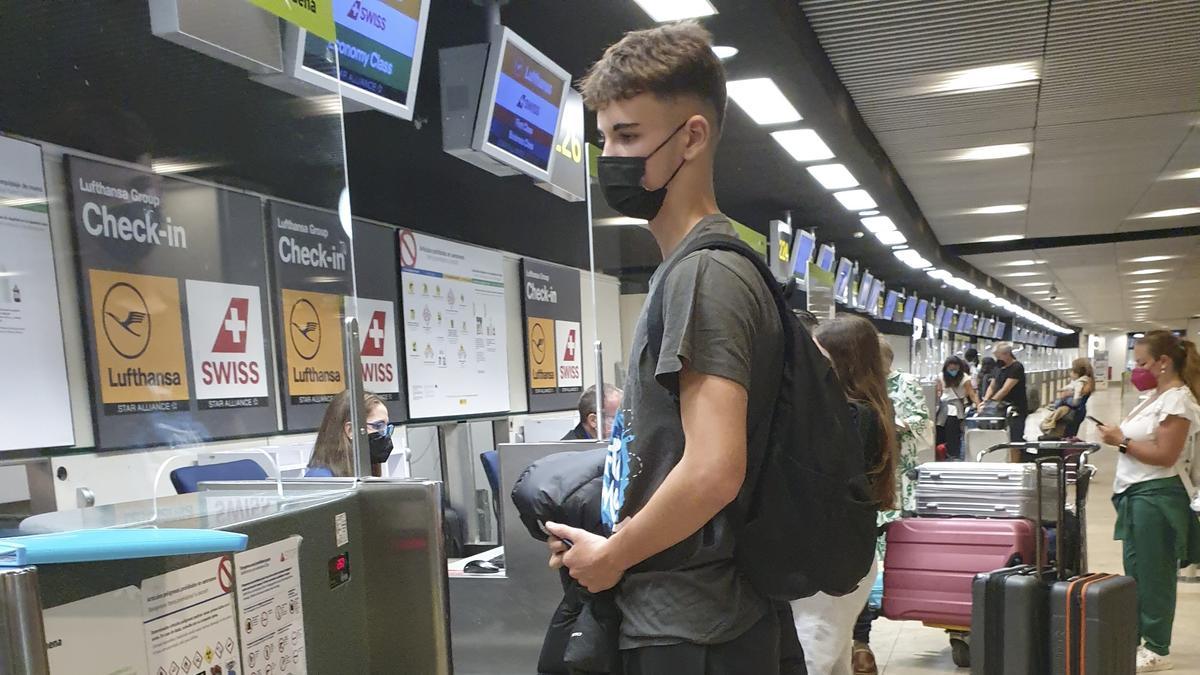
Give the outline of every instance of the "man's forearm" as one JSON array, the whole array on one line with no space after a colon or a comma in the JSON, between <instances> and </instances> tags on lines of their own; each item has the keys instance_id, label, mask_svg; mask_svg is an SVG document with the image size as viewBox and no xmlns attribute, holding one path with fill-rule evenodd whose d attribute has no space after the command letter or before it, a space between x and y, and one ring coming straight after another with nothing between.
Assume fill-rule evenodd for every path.
<instances>
[{"instance_id":1,"label":"man's forearm","mask_svg":"<svg viewBox=\"0 0 1200 675\"><path fill-rule=\"evenodd\" d=\"M622 569L627 569L678 543L699 530L735 498L740 485L738 480L736 487L727 475L720 471L690 465L687 454L675 467L639 513L623 524L610 540L615 561Z\"/></svg>"}]
</instances>

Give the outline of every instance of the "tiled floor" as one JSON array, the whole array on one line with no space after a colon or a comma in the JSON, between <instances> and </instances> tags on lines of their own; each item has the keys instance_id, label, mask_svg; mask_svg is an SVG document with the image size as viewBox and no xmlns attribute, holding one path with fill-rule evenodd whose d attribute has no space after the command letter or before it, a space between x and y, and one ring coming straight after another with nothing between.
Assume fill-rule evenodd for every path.
<instances>
[{"instance_id":1,"label":"tiled floor","mask_svg":"<svg viewBox=\"0 0 1200 675\"><path fill-rule=\"evenodd\" d=\"M921 675L931 673L968 672L956 668L951 659L948 639L945 632L911 622L893 622L883 619L875 623L871 641L880 667L881 675ZM1121 545L1112 538L1115 514L1110 501L1116 454L1110 447L1095 455L1092 462L1100 470L1089 495L1088 525L1089 565L1093 571L1122 572ZM1174 673L1200 675L1200 584L1180 584L1171 657L1175 664ZM1119 389L1095 393L1089 405L1090 414L1101 420L1115 422L1121 418L1123 408ZM1083 434L1088 440L1097 440L1094 424L1085 423ZM1032 438L1037 428L1031 418L1029 429Z\"/></svg>"}]
</instances>

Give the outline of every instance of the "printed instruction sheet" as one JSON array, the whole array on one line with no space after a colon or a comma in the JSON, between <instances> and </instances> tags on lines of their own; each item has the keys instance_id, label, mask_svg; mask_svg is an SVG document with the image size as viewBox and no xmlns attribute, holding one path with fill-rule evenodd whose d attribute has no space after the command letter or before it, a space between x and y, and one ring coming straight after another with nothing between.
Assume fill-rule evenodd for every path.
<instances>
[{"instance_id":1,"label":"printed instruction sheet","mask_svg":"<svg viewBox=\"0 0 1200 675\"><path fill-rule=\"evenodd\" d=\"M237 675L240 658L234 605L233 582L233 560L228 556L222 556L159 576L145 579L142 583L144 633L149 675Z\"/></svg>"},{"instance_id":2,"label":"printed instruction sheet","mask_svg":"<svg viewBox=\"0 0 1200 675\"><path fill-rule=\"evenodd\" d=\"M307 675L307 666L299 568L299 547L303 538L293 536L277 542L236 554L238 623L243 645L243 675Z\"/></svg>"}]
</instances>

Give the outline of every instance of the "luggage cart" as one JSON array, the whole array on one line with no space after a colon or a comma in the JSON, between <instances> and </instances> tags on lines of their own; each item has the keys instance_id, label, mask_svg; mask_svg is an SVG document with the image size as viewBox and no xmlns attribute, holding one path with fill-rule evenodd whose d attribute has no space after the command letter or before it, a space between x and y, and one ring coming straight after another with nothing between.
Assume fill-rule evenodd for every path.
<instances>
[{"instance_id":1,"label":"luggage cart","mask_svg":"<svg viewBox=\"0 0 1200 675\"><path fill-rule=\"evenodd\" d=\"M1009 442L1009 434L1008 429L1009 419L1015 416L1015 412L1011 406L998 406L988 405L980 409L969 409L969 414L963 420L964 433L963 446L965 459L997 444Z\"/></svg>"},{"instance_id":2,"label":"luggage cart","mask_svg":"<svg viewBox=\"0 0 1200 675\"><path fill-rule=\"evenodd\" d=\"M1054 454L1064 457L1067 467L1064 471L1068 485L1073 485L1075 491L1074 510L1077 517L1078 536L1070 537L1071 541L1060 541L1058 554L1062 555L1065 547L1074 546L1079 573L1087 571L1086 539L1086 498L1090 480L1096 473L1095 467L1087 463L1090 454L1099 450L1100 446L1093 443L1059 441L1014 443L1008 440L992 445L976 453L976 461L983 462L987 455L1000 450L1018 449L1036 455L1047 455ZM945 622L945 618L925 620L918 616L892 617L885 610L884 615L897 620L920 620L924 625L946 631L949 638L952 659L957 667L970 667L970 630L969 619L962 625L952 625ZM958 589L969 596L971 583L974 573L992 572L992 568L975 570L956 570L954 580L947 579L946 594L952 594ZM888 599L887 564L884 568L884 603L886 608ZM937 518L959 521L970 520L966 517ZM962 585L962 589L950 588L952 584ZM976 518L993 522L997 518ZM915 480L917 471L911 476ZM1014 518L1003 518L1010 521Z\"/></svg>"}]
</instances>

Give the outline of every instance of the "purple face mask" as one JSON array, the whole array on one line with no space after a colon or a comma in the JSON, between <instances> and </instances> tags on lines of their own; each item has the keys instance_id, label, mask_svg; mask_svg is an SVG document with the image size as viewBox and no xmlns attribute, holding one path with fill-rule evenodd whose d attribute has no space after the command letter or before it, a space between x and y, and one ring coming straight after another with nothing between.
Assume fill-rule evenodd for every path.
<instances>
[{"instance_id":1,"label":"purple face mask","mask_svg":"<svg viewBox=\"0 0 1200 675\"><path fill-rule=\"evenodd\" d=\"M1131 383L1140 391L1145 391L1157 388L1158 385L1157 378L1153 372L1148 369L1139 367L1135 367L1132 371L1131 376Z\"/></svg>"}]
</instances>

